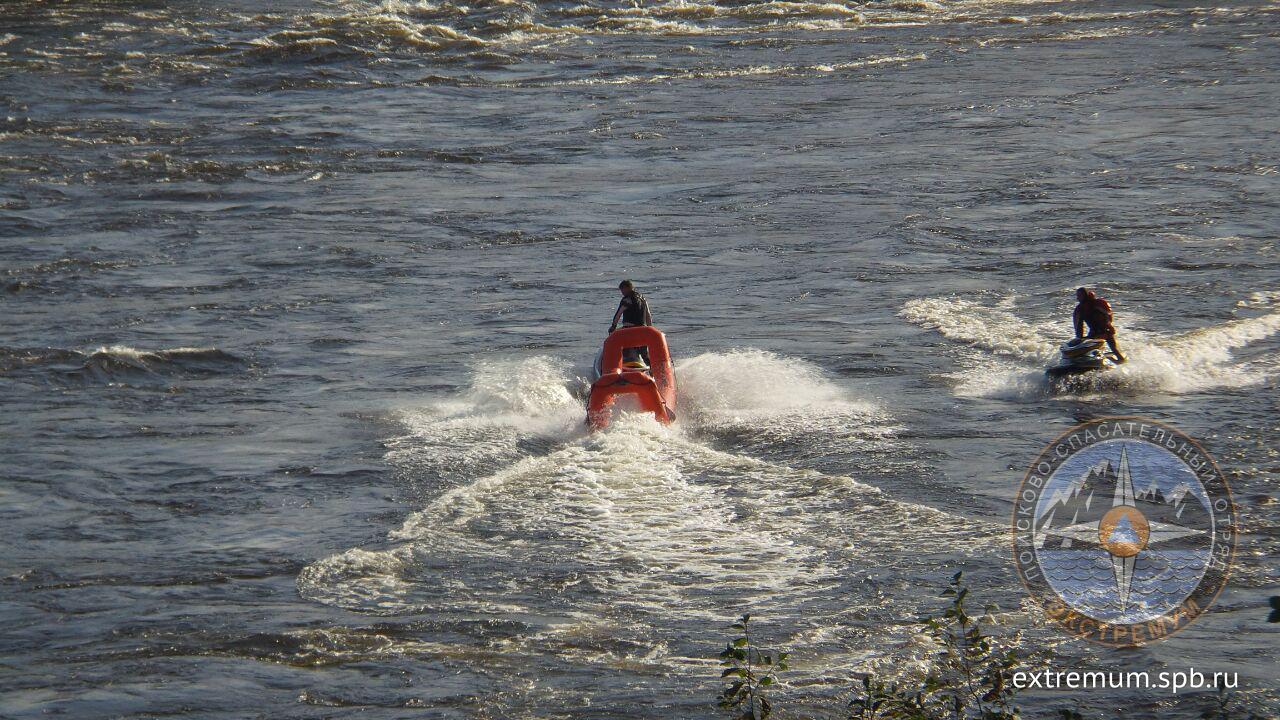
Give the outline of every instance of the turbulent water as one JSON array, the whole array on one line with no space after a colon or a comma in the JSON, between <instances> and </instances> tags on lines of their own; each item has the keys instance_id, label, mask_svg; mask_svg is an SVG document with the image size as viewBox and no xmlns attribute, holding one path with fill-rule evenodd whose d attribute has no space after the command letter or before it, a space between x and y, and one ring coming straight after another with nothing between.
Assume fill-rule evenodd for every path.
<instances>
[{"instance_id":1,"label":"turbulent water","mask_svg":"<svg viewBox=\"0 0 1280 720\"><path fill-rule=\"evenodd\" d=\"M1036 662L1060 669L1239 670L1242 700L1267 715L1280 711L1276 625L1265 624L1267 597L1278 592L1280 440L1280 191L1280 4L1258 0L1214 4L1068 1L702 2L155 2L14 0L0 5L0 449L6 470L0 483L0 717L713 718L725 623L749 610L764 641L793 650L794 666L775 698L787 717L837 717L855 672L918 672L930 646L914 620L939 608L946 579L963 569L1002 631L1020 631ZM1229 475L1244 523L1235 570L1213 611L1167 642L1116 651L1066 638L1027 598L1011 566L1007 513L1021 474L1043 444L1077 422L1104 415L1141 415L1171 423L1202 441ZM622 276L636 279L671 341L681 390L679 422L669 428L635 415L598 434L584 432L583 376L606 331ZM1069 328L1073 288L1096 285L1115 308L1128 366L1053 392L1040 374ZM1023 697L1031 718L1077 707L1089 717L1197 718L1211 698L1149 691L1041 692Z\"/></svg>"}]
</instances>

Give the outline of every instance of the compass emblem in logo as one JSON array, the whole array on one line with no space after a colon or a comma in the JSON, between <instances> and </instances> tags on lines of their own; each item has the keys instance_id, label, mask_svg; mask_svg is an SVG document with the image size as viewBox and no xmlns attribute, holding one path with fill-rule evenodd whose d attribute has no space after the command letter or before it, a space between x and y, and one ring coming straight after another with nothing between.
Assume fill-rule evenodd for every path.
<instances>
[{"instance_id":1,"label":"compass emblem in logo","mask_svg":"<svg viewBox=\"0 0 1280 720\"><path fill-rule=\"evenodd\" d=\"M1237 522L1228 487L1214 461L1189 437L1164 424L1137 418L1107 418L1079 426L1049 445L1028 471L1016 500L1013 519L1015 559L1021 578L1048 615L1074 634L1111 645L1137 645L1163 638L1184 626L1209 607L1225 583L1236 540Z\"/></svg>"}]
</instances>

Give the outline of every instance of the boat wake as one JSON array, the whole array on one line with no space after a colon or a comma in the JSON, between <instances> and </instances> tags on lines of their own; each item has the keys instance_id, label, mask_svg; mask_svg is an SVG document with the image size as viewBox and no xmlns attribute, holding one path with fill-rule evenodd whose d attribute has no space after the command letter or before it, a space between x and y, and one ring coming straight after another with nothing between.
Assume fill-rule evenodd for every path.
<instances>
[{"instance_id":1,"label":"boat wake","mask_svg":"<svg viewBox=\"0 0 1280 720\"><path fill-rule=\"evenodd\" d=\"M901 611L882 587L906 588L938 570L942 554L995 548L1001 531L937 509L893 499L875 488L877 467L871 459L857 476L812 470L805 452L785 462L780 448L801 437L820 447L866 444L872 457L892 445L900 456L912 451L894 438L892 419L872 403L851 397L807 363L757 351L702 354L679 365L683 417L673 425L661 425L648 413L620 414L606 431L588 433L568 365L545 357L478 365L470 387L449 400L403 413L404 434L389 443L388 459L405 477L438 487L425 507L413 513L378 547L352 549L312 563L298 577L299 592L315 601L373 615L493 615L543 618L542 649L571 660L583 655L583 617L593 626L608 622L612 640L688 634L687 621L703 631L744 610L766 607L771 618L810 628L837 613L895 618ZM750 388L735 383L747 365L768 381ZM847 609L831 609L830 597L852 597ZM848 659L848 637L830 639Z\"/></svg>"},{"instance_id":2,"label":"boat wake","mask_svg":"<svg viewBox=\"0 0 1280 720\"><path fill-rule=\"evenodd\" d=\"M1016 297L1008 296L991 303L956 297L923 298L906 302L899 315L960 344L955 353L963 369L953 374L956 395L965 397L1042 396L1054 391L1074 396L1106 394L1193 393L1222 388L1241 388L1263 383L1275 373L1275 357L1244 361L1237 358L1235 352L1248 345L1280 333L1280 311L1180 333L1157 333L1126 325L1121 326L1120 343L1130 362L1105 372L1080 375L1050 385L1042 370L1055 362L1059 342L1070 327L1061 318L1029 320L1015 314ZM1137 326L1142 320L1131 315L1125 319Z\"/></svg>"}]
</instances>

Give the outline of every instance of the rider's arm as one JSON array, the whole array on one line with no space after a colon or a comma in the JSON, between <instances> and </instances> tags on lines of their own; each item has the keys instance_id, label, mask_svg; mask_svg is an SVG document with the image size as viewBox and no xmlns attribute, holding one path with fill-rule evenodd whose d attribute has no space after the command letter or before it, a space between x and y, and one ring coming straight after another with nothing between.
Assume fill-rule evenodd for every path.
<instances>
[{"instance_id":1,"label":"rider's arm","mask_svg":"<svg viewBox=\"0 0 1280 720\"><path fill-rule=\"evenodd\" d=\"M647 326L653 326L653 323L648 304L646 299L644 302L643 312L644 320L644 324Z\"/></svg>"},{"instance_id":2,"label":"rider's arm","mask_svg":"<svg viewBox=\"0 0 1280 720\"><path fill-rule=\"evenodd\" d=\"M1073 324L1075 336L1077 338L1083 337L1083 314L1081 310L1081 306L1077 305L1073 313Z\"/></svg>"},{"instance_id":3,"label":"rider's arm","mask_svg":"<svg viewBox=\"0 0 1280 720\"><path fill-rule=\"evenodd\" d=\"M621 317L624 309L624 302L620 302L611 323L609 330L610 333L614 332Z\"/></svg>"}]
</instances>

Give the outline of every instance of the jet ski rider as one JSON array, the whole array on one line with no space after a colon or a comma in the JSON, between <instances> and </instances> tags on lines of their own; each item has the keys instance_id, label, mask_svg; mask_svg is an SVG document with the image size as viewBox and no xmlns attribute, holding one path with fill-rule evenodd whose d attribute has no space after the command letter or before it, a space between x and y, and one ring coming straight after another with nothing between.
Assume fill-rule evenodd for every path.
<instances>
[{"instance_id":1,"label":"jet ski rider","mask_svg":"<svg viewBox=\"0 0 1280 720\"><path fill-rule=\"evenodd\" d=\"M644 296L637 292L632 281L627 278L618 285L622 298L614 315L608 332L615 332L620 320L623 327L652 326L653 322L647 302ZM648 347L639 348L639 355L643 360L645 365L649 366ZM636 356L635 349L628 348L626 352L626 359L634 360Z\"/></svg>"},{"instance_id":2,"label":"jet ski rider","mask_svg":"<svg viewBox=\"0 0 1280 720\"><path fill-rule=\"evenodd\" d=\"M1126 359L1119 350L1116 339L1116 331L1113 324L1112 310L1107 300L1097 295L1093 291L1081 286L1076 292L1078 303L1073 313L1073 325L1076 338L1105 339L1118 363L1125 363ZM1088 326L1088 336L1082 335L1084 325Z\"/></svg>"}]
</instances>

